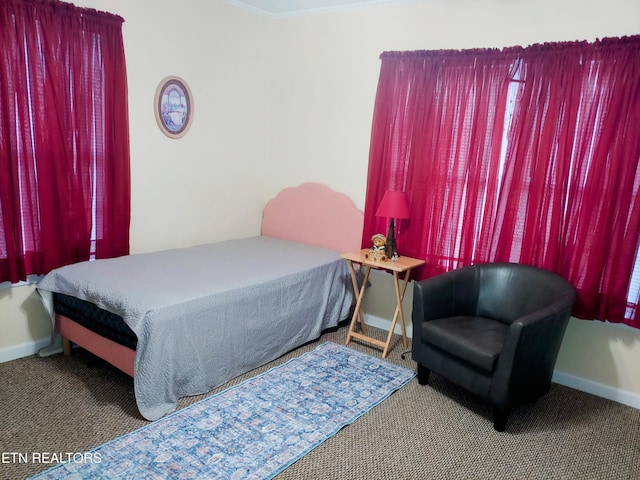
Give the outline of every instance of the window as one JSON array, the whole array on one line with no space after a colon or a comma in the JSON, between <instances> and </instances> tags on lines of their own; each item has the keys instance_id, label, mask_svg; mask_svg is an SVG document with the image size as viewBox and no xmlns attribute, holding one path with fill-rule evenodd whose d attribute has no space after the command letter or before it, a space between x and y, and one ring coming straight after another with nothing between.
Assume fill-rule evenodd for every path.
<instances>
[{"instance_id":1,"label":"window","mask_svg":"<svg viewBox=\"0 0 640 480\"><path fill-rule=\"evenodd\" d=\"M635 316L639 288L632 285L640 238L640 131L636 128L640 117L640 36L589 42L577 42L493 50L418 52L386 52L383 56L373 121L365 218L365 239L385 228L384 220L373 215L385 190L406 190L411 204L411 219L396 226L397 245L408 255L428 260L419 278L478 262L508 261L538 265L568 278L579 291L574 316L640 325Z\"/></svg>"},{"instance_id":2,"label":"window","mask_svg":"<svg viewBox=\"0 0 640 480\"><path fill-rule=\"evenodd\" d=\"M0 282L25 280L28 275L45 273L62 265L84 260L122 255L129 252L130 190L128 124L126 74L120 17L63 3L31 0L10 0L0 3L0 101L0 194Z\"/></svg>"}]
</instances>

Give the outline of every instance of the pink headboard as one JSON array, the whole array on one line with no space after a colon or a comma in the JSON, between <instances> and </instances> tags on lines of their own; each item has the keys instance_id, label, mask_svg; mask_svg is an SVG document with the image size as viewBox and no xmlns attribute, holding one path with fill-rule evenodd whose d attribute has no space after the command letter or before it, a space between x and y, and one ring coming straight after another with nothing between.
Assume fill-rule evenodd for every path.
<instances>
[{"instance_id":1,"label":"pink headboard","mask_svg":"<svg viewBox=\"0 0 640 480\"><path fill-rule=\"evenodd\" d=\"M340 252L360 250L363 227L363 212L358 209L350 198L320 183L305 183L295 187L285 188L266 204L263 213L261 233L263 235L331 249Z\"/></svg>"}]
</instances>

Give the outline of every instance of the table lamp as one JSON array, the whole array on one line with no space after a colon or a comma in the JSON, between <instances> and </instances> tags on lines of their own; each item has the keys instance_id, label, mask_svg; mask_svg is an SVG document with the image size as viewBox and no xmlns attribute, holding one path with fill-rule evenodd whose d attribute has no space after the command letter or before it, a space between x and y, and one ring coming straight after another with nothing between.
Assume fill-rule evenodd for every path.
<instances>
[{"instance_id":1,"label":"table lamp","mask_svg":"<svg viewBox=\"0 0 640 480\"><path fill-rule=\"evenodd\" d=\"M401 191L387 191L383 197L376 212L376 216L391 218L387 237L387 241L385 250L388 258L392 258L400 256L396 248L395 231L395 219L406 219L410 218L408 200L405 192Z\"/></svg>"}]
</instances>

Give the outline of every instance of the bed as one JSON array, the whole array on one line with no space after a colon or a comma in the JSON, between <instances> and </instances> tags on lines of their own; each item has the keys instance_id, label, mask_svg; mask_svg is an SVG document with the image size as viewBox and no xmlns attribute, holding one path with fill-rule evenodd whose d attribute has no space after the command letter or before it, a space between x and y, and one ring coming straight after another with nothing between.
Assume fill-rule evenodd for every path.
<instances>
[{"instance_id":1,"label":"bed","mask_svg":"<svg viewBox=\"0 0 640 480\"><path fill-rule=\"evenodd\" d=\"M361 248L363 214L349 198L321 184L307 183L283 190L266 204L263 212L261 235L216 243L74 264L53 270L38 283L37 290L54 324L54 331L62 337L64 353L69 355L71 342L88 350L133 377L136 402L141 415L148 420L155 420L175 410L179 398L203 393L239 375L264 364L319 336L323 330L334 327L348 316L353 303L353 294L348 266L338 253Z\"/></svg>"}]
</instances>

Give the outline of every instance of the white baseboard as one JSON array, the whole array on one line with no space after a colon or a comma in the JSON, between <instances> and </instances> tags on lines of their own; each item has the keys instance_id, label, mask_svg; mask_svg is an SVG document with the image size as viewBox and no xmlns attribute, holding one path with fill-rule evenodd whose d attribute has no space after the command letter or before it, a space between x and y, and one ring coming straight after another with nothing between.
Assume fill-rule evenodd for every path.
<instances>
[{"instance_id":1,"label":"white baseboard","mask_svg":"<svg viewBox=\"0 0 640 480\"><path fill-rule=\"evenodd\" d=\"M570 374L561 371L555 370L552 379L553 382L626 405L635 408L640 409L640 395ZM20 358L36 354L50 343L50 338L44 338L39 340L5 348L0 348L0 363L6 362ZM368 325L388 331L392 322L386 319L368 314L365 314L365 320ZM406 326L408 338L412 338L412 325L409 324ZM401 326L396 324L395 333L401 334ZM57 345L53 347L56 351L62 349Z\"/></svg>"},{"instance_id":2,"label":"white baseboard","mask_svg":"<svg viewBox=\"0 0 640 480\"><path fill-rule=\"evenodd\" d=\"M39 350L49 345L50 341L50 338L46 338L9 347L0 348L0 363L2 363L21 358L37 354Z\"/></svg>"},{"instance_id":3,"label":"white baseboard","mask_svg":"<svg viewBox=\"0 0 640 480\"><path fill-rule=\"evenodd\" d=\"M586 379L563 372L555 370L552 379L553 382L578 390L620 403L629 406L640 409L640 395Z\"/></svg>"},{"instance_id":4,"label":"white baseboard","mask_svg":"<svg viewBox=\"0 0 640 480\"><path fill-rule=\"evenodd\" d=\"M635 393L623 390L580 377L556 370L555 369L552 379L552 381L561 385L578 390L620 403L629 406L640 409L640 395ZM365 324L388 331L392 325L389 320L369 314L365 314ZM412 338L412 325L407 324L407 337ZM396 324L395 334L401 334L401 327Z\"/></svg>"}]
</instances>

